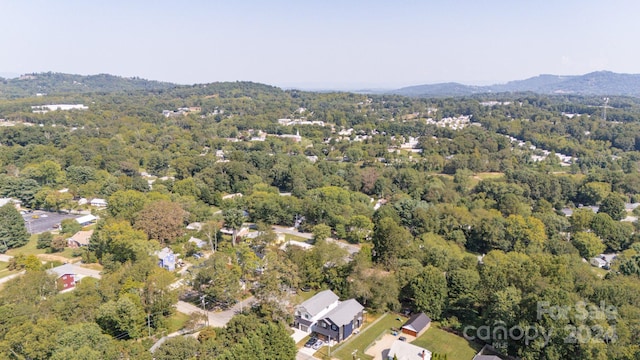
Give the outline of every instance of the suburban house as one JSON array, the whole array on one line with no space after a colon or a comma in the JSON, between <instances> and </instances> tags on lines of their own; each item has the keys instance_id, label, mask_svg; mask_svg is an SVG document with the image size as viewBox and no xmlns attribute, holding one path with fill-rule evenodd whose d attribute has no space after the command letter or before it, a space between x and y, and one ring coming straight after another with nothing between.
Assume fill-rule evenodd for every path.
<instances>
[{"instance_id":1,"label":"suburban house","mask_svg":"<svg viewBox=\"0 0 640 360\"><path fill-rule=\"evenodd\" d=\"M395 340L386 354L383 351L383 358L390 360L396 359L401 360L430 360L433 354L428 350L401 340Z\"/></svg>"},{"instance_id":2,"label":"suburban house","mask_svg":"<svg viewBox=\"0 0 640 360\"><path fill-rule=\"evenodd\" d=\"M192 236L188 241L188 242L193 243L196 247L201 248L202 248L207 245L207 242L203 240L196 238Z\"/></svg>"},{"instance_id":3,"label":"suburban house","mask_svg":"<svg viewBox=\"0 0 640 360\"><path fill-rule=\"evenodd\" d=\"M515 358L504 355L500 353L493 347L487 344L474 356L472 360L504 360L508 359L511 360L515 360Z\"/></svg>"},{"instance_id":4,"label":"suburban house","mask_svg":"<svg viewBox=\"0 0 640 360\"><path fill-rule=\"evenodd\" d=\"M354 299L350 299L339 303L335 308L318 320L313 329L316 333L318 337L330 341L340 342L348 338L353 332L361 327L363 323L363 313L364 307Z\"/></svg>"},{"instance_id":5,"label":"suburban house","mask_svg":"<svg viewBox=\"0 0 640 360\"><path fill-rule=\"evenodd\" d=\"M330 290L326 290L320 292L296 307L295 312L295 327L306 332L312 332L312 328L319 319L337 306L339 302L339 297Z\"/></svg>"},{"instance_id":6,"label":"suburban house","mask_svg":"<svg viewBox=\"0 0 640 360\"><path fill-rule=\"evenodd\" d=\"M295 327L306 332L315 332L318 337L327 340L335 341L339 342L347 338L357 329L363 324L363 306L353 299L340 302L338 296L330 290L326 290L320 292L296 307L295 314Z\"/></svg>"},{"instance_id":7,"label":"suburban house","mask_svg":"<svg viewBox=\"0 0 640 360\"><path fill-rule=\"evenodd\" d=\"M90 205L96 207L107 207L107 202L105 199L95 198L91 200Z\"/></svg>"},{"instance_id":8,"label":"suburban house","mask_svg":"<svg viewBox=\"0 0 640 360\"><path fill-rule=\"evenodd\" d=\"M89 214L77 218L75 219L80 225L84 226L92 224L96 222L97 221L97 217L93 215Z\"/></svg>"},{"instance_id":9,"label":"suburban house","mask_svg":"<svg viewBox=\"0 0 640 360\"><path fill-rule=\"evenodd\" d=\"M202 230L202 223L198 222L195 222L188 224L186 227L187 230L193 230L198 231Z\"/></svg>"},{"instance_id":10,"label":"suburban house","mask_svg":"<svg viewBox=\"0 0 640 360\"><path fill-rule=\"evenodd\" d=\"M47 270L48 273L55 275L58 288L61 291L67 291L75 288L76 283L86 277L91 277L97 279L101 279L100 271L86 268L70 263L69 263Z\"/></svg>"},{"instance_id":11,"label":"suburban house","mask_svg":"<svg viewBox=\"0 0 640 360\"><path fill-rule=\"evenodd\" d=\"M616 259L617 255L617 254L613 253L615 254L600 254L590 259L589 262L592 266L600 268L609 269L611 266L612 262Z\"/></svg>"},{"instance_id":12,"label":"suburban house","mask_svg":"<svg viewBox=\"0 0 640 360\"><path fill-rule=\"evenodd\" d=\"M422 313L417 313L412 315L402 327L401 332L412 336L417 337L421 335L429 328L431 323L431 319L425 314L421 312Z\"/></svg>"},{"instance_id":13,"label":"suburban house","mask_svg":"<svg viewBox=\"0 0 640 360\"><path fill-rule=\"evenodd\" d=\"M154 254L159 258L158 265L170 271L174 271L176 264L176 256L170 248L166 247Z\"/></svg>"},{"instance_id":14,"label":"suburban house","mask_svg":"<svg viewBox=\"0 0 640 360\"><path fill-rule=\"evenodd\" d=\"M94 230L89 230L87 231L79 231L76 233L71 237L67 239L68 245L69 247L73 248L77 248L89 245L90 239L93 234Z\"/></svg>"}]
</instances>

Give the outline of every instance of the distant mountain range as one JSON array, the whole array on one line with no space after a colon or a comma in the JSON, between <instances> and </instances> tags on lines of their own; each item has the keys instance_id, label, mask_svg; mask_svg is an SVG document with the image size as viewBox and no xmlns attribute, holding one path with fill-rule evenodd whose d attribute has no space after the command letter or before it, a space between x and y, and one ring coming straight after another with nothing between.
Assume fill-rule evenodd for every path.
<instances>
[{"instance_id":1,"label":"distant mountain range","mask_svg":"<svg viewBox=\"0 0 640 360\"><path fill-rule=\"evenodd\" d=\"M39 94L46 94L50 95L76 93L105 92L131 91L142 90L159 90L173 88L177 84L147 80L135 77L131 78L121 77L107 74L87 75L89 76L69 74L48 72L46 73L39 73L27 74L8 79L0 78L0 98L30 97Z\"/></svg>"},{"instance_id":2,"label":"distant mountain range","mask_svg":"<svg viewBox=\"0 0 640 360\"><path fill-rule=\"evenodd\" d=\"M361 93L384 94L393 94L416 97L468 96L476 94L530 92L542 94L564 94L606 96L629 96L640 97L640 74L623 74L606 71L601 71L580 75L571 76L553 75L541 75L523 80L512 81L502 84L483 86L475 86L456 83L443 83L412 86L394 90L363 90L354 92ZM129 78L106 74L90 75L78 75L48 72L27 74L12 78L0 78L0 98L32 97L38 94L45 94L49 95L100 92L123 92L145 90L149 91L170 89L181 86L173 83L147 80L135 77Z\"/></svg>"},{"instance_id":3,"label":"distant mountain range","mask_svg":"<svg viewBox=\"0 0 640 360\"><path fill-rule=\"evenodd\" d=\"M611 95L640 97L640 74L623 74L606 71L600 71L581 75L570 76L552 75L541 75L523 80L512 81L505 84L501 84L485 86L473 86L456 83L446 83L412 86L394 90L389 93L407 96L420 97L460 96L489 93L530 92L545 94L565 94L605 96Z\"/></svg>"}]
</instances>

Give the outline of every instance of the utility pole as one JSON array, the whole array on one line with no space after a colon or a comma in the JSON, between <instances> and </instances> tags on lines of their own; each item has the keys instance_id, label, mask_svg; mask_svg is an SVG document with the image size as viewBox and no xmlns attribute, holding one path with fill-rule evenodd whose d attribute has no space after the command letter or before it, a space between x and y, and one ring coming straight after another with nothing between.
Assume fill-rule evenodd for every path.
<instances>
[{"instance_id":1,"label":"utility pole","mask_svg":"<svg viewBox=\"0 0 640 360\"><path fill-rule=\"evenodd\" d=\"M209 321L208 314L205 307L205 299L206 295L203 294L201 297L201 301L202 305L203 313L205 317L205 320L206 326L209 326Z\"/></svg>"}]
</instances>

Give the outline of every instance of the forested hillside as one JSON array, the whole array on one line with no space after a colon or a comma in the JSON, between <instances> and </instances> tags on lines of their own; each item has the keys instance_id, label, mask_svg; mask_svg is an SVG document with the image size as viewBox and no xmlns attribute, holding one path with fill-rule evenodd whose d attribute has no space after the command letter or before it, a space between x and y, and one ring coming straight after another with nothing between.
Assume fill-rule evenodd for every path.
<instances>
[{"instance_id":1,"label":"forested hillside","mask_svg":"<svg viewBox=\"0 0 640 360\"><path fill-rule=\"evenodd\" d=\"M178 299L188 293L217 309L226 309L243 297L255 296L256 304L222 328L202 330L198 339L177 337L159 348L156 359L239 359L261 354L270 359L295 359L295 348L287 333L301 290L331 289L343 299L355 298L373 314L406 309L424 312L444 329L460 336L472 335L476 345L491 344L504 354L530 359L636 359L640 354L640 241L637 218L640 199L640 100L626 97L611 98L604 118L601 98L519 94L430 99L387 95L305 92L246 82L174 86L130 80L119 84L116 92L86 82L88 91L74 91L72 81L47 77L46 96L33 97L36 87L0 91L0 196L20 200L23 208L93 213L99 217L88 247L74 250L73 256L101 270L101 280L83 279L72 292L60 293L45 266L24 251L23 243L7 242L5 246L14 257L11 271L26 270L25 274L6 283L0 294L0 352L14 359L151 359L150 344L171 329ZM294 227L313 234L310 250L279 244L271 226ZM167 246L194 266L180 275L157 266L155 252ZM62 226L48 235L32 235L44 250L63 256L73 251L55 246L55 238L73 235ZM473 329L536 329L535 336L480 337ZM47 104L86 104L89 108L34 113L31 107ZM603 253L617 256L607 269L592 266L589 261ZM256 237L236 237L245 223L258 230ZM206 260L189 240L192 236L205 241ZM79 202L98 198L108 202L106 209ZM192 329L203 320L194 315L183 327Z\"/></svg>"},{"instance_id":2,"label":"forested hillside","mask_svg":"<svg viewBox=\"0 0 640 360\"><path fill-rule=\"evenodd\" d=\"M0 97L5 99L23 97L32 97L38 94L64 94L81 93L104 92L122 92L140 90L158 90L171 88L175 86L174 84L162 82L145 80L138 78L125 78L106 74L90 75L88 76L49 72L47 73L40 73L26 74L17 78L9 79L0 78Z\"/></svg>"}]
</instances>

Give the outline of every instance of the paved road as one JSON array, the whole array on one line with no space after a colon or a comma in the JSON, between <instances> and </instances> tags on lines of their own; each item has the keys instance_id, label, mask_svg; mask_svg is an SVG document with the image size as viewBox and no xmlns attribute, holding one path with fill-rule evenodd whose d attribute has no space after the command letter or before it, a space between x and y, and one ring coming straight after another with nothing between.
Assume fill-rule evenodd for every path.
<instances>
[{"instance_id":1,"label":"paved road","mask_svg":"<svg viewBox=\"0 0 640 360\"><path fill-rule=\"evenodd\" d=\"M13 274L0 279L0 284L3 284L7 282L24 274L25 274L25 272L24 270L18 273Z\"/></svg>"},{"instance_id":2,"label":"paved road","mask_svg":"<svg viewBox=\"0 0 640 360\"><path fill-rule=\"evenodd\" d=\"M235 314L241 311L241 309L251 306L255 300L255 297L250 297L240 302L239 302L229 309L224 311L218 312L207 311L209 325L213 327L224 327L231 319ZM181 312L186 314L199 313L203 313L202 309L192 304L182 301L178 301L176 309Z\"/></svg>"}]
</instances>

